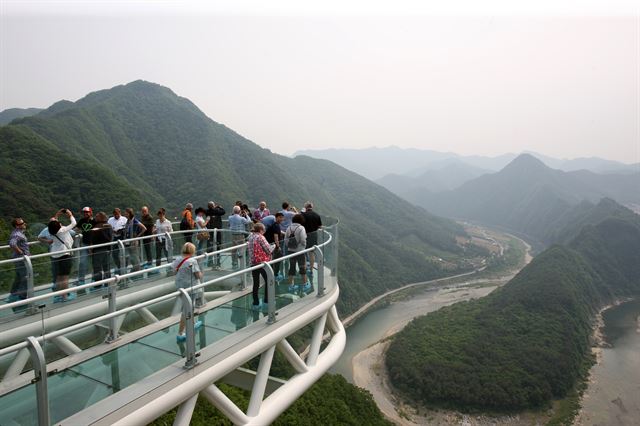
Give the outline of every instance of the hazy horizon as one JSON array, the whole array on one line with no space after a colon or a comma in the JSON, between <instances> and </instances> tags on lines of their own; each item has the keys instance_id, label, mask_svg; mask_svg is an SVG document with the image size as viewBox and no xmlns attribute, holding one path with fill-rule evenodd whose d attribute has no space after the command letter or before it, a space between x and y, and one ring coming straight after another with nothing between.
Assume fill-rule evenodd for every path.
<instances>
[{"instance_id":1,"label":"hazy horizon","mask_svg":"<svg viewBox=\"0 0 640 426\"><path fill-rule=\"evenodd\" d=\"M381 9L351 8L346 13L291 7L285 10L215 10L189 1L184 11L141 5L130 11L121 3L111 7L94 3L82 5L66 2L15 2L2 0L0 38L0 109L36 107L45 108L62 99L76 100L91 92L142 79L163 85L194 102L205 114L271 151L287 155L307 149L387 147L393 146L488 156L531 151L557 158L599 157L626 163L640 163L640 22L632 7L622 7L617 17L588 2L583 12L560 13L562 8L523 10L500 9L502 2L493 1L485 12L474 10L421 11ZM176 2L159 2L177 7Z\"/></svg>"}]
</instances>

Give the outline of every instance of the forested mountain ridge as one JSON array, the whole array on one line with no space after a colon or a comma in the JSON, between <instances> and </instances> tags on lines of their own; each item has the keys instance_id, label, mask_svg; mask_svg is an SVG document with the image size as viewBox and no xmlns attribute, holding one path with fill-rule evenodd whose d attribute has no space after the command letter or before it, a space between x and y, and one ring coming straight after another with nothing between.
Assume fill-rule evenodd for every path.
<instances>
[{"instance_id":1,"label":"forested mountain ridge","mask_svg":"<svg viewBox=\"0 0 640 426\"><path fill-rule=\"evenodd\" d=\"M589 355L589 339L594 314L600 308L618 298L640 295L640 215L605 217L597 223L585 225L567 246L555 245L539 255L505 286L482 299L454 305L413 321L394 338L387 354L386 363L393 385L406 397L430 405L496 411L515 411L547 405L552 398L561 398L572 388L584 370Z\"/></svg>"},{"instance_id":2,"label":"forested mountain ridge","mask_svg":"<svg viewBox=\"0 0 640 426\"><path fill-rule=\"evenodd\" d=\"M319 214L340 218L340 272L341 292L339 307L342 313L350 312L376 295L407 282L424 280L447 273L434 258L439 257L458 262L463 250L456 244L455 236L464 234L463 227L414 206L358 175L330 162L302 156L294 159L274 154L210 119L188 100L177 96L168 88L142 81L135 82L90 94L76 102L61 101L36 116L19 119L0 129L0 145L10 149L10 157L3 154L0 186L11 189L2 193L8 203L0 205L3 218L19 215L44 221L60 206L78 210L85 205L110 212L113 207L139 206L148 202L153 210L163 205L177 214L187 201L201 206L212 199L229 209L234 201L240 199L254 205L265 198L276 211L284 199L300 206L305 200L312 199Z\"/></svg>"},{"instance_id":3,"label":"forested mountain ridge","mask_svg":"<svg viewBox=\"0 0 640 426\"><path fill-rule=\"evenodd\" d=\"M11 109L6 109L0 112L0 126L8 124L15 119L30 116L37 114L43 110L39 108L9 108Z\"/></svg>"}]
</instances>

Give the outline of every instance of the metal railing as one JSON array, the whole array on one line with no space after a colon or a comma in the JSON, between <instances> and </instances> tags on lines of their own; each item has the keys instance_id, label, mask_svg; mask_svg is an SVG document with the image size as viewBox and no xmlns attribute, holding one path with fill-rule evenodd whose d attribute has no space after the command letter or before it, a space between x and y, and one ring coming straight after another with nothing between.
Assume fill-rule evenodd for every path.
<instances>
[{"instance_id":1,"label":"metal railing","mask_svg":"<svg viewBox=\"0 0 640 426\"><path fill-rule=\"evenodd\" d=\"M47 295L35 296L36 289L33 260L50 258L53 263L58 255L72 254L77 262L81 253L100 248L108 248L110 253L117 250L120 265L116 267L116 274L122 277L126 274L117 274L118 270L124 270L127 266L127 248L132 244L149 240L150 242L154 241L159 237L165 238L167 246L172 250L167 249L167 264L148 268L143 271L135 271L126 275L130 277L136 277L142 274L166 268L173 259L174 237L187 234L195 234L199 230L183 230L122 240L116 240L111 242L72 248L54 252L50 252L19 257L0 261L0 266L16 264L23 264L26 270L26 299L0 305L0 311L12 308L16 308L27 305L27 314L33 314L37 312L34 308L34 303L52 296L62 296L80 290L92 288L98 285L107 285L115 279L116 276L87 284L75 286L71 288L60 290L55 290ZM232 232L227 229L208 229L204 232L210 233L214 246L219 234L227 234ZM232 249L229 248L208 253L208 255L219 255ZM135 249L141 252L144 247L139 243ZM234 247L238 250L243 247ZM142 253L137 253L140 258Z\"/></svg>"}]
</instances>

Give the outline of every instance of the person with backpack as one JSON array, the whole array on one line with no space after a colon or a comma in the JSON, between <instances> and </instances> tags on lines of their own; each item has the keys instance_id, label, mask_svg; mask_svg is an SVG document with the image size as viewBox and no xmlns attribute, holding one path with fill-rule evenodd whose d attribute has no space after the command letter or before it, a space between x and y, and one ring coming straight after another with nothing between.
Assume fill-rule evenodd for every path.
<instances>
[{"instance_id":1,"label":"person with backpack","mask_svg":"<svg viewBox=\"0 0 640 426\"><path fill-rule=\"evenodd\" d=\"M203 274L197 261L194 256L196 251L196 247L193 243L187 242L182 246L182 255L174 260L172 264L172 268L175 274L175 285L177 289L183 288L189 289L196 285L200 284ZM185 328L186 330L186 323L183 311L180 321L178 334L176 338L177 342L184 342L186 339ZM204 302L203 297L203 290L199 288L194 295L193 291L190 295L195 302L196 307L202 306ZM196 321L194 325L195 330L199 329L202 325L202 321Z\"/></svg>"},{"instance_id":2,"label":"person with backpack","mask_svg":"<svg viewBox=\"0 0 640 426\"><path fill-rule=\"evenodd\" d=\"M285 231L284 241L286 241L287 250L290 255L296 253L304 251L306 247L307 234L303 225L304 223L304 217L300 214L296 214L292 219L292 225ZM289 284L289 291L295 291L294 280L296 273L296 263L298 266L299 273L303 279L304 285L304 289L307 290L311 287L310 283L306 279L306 261L304 253L301 253L291 258L289 264L288 276Z\"/></svg>"},{"instance_id":3,"label":"person with backpack","mask_svg":"<svg viewBox=\"0 0 640 426\"><path fill-rule=\"evenodd\" d=\"M251 266L256 266L271 260L271 254L274 248L269 244L264 236L265 230L265 225L259 222L253 225L252 231L247 241L249 255ZM253 285L252 291L253 301L252 310L259 310L266 307L268 303L268 291L266 287L265 288L263 301L262 305L259 300L259 295L260 277L261 275L266 285L267 281L266 269L263 268L252 271Z\"/></svg>"},{"instance_id":4,"label":"person with backpack","mask_svg":"<svg viewBox=\"0 0 640 426\"><path fill-rule=\"evenodd\" d=\"M189 230L193 230L195 226L195 222L192 215L193 207L192 203L187 203L182 213L182 218L179 227L181 231ZM192 231L188 233L183 233L185 241L191 243L192 241L193 235Z\"/></svg>"}]
</instances>

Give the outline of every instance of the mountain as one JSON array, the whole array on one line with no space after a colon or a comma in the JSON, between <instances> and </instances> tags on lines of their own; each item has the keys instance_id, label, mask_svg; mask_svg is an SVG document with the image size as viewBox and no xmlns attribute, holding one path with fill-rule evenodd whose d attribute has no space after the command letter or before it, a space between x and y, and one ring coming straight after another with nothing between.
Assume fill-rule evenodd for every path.
<instances>
[{"instance_id":1,"label":"mountain","mask_svg":"<svg viewBox=\"0 0 640 426\"><path fill-rule=\"evenodd\" d=\"M25 117L36 115L43 110L39 108L10 108L0 112L0 126L8 124L15 119Z\"/></svg>"},{"instance_id":2,"label":"mountain","mask_svg":"<svg viewBox=\"0 0 640 426\"><path fill-rule=\"evenodd\" d=\"M316 158L328 159L346 168L373 180L377 180L391 174L416 177L429 170L440 169L446 164L452 161L460 162L469 166L489 171L499 171L516 158L518 154L508 153L493 157L476 155L464 156L449 152L440 152L431 150L413 149L405 149L391 146L384 148L307 150L299 151L293 155L306 155ZM536 157L549 167L565 171L587 170L601 174L630 174L640 172L640 163L627 164L595 157L570 159L558 159L534 152L527 151L523 152Z\"/></svg>"},{"instance_id":3,"label":"mountain","mask_svg":"<svg viewBox=\"0 0 640 426\"><path fill-rule=\"evenodd\" d=\"M301 155L322 159L326 159L331 161L372 180L379 179L389 174L402 174L422 167L431 162L444 160L457 154L415 149L405 149L392 146L383 148L353 149L300 150L294 153L294 157Z\"/></svg>"},{"instance_id":4,"label":"mountain","mask_svg":"<svg viewBox=\"0 0 640 426\"><path fill-rule=\"evenodd\" d=\"M440 257L464 267L461 248L456 244L455 236L464 234L462 227L449 220L437 217L423 209L413 206L372 182L329 161L300 156L294 159L273 154L206 116L189 100L176 95L168 88L143 80L92 93L76 102L62 101L35 116L18 119L0 129L0 143L7 154L0 158L0 186L4 188L0 210L4 218L19 215L43 221L59 208L66 207L76 211L85 205L109 212L115 207L150 205L152 209L165 206L175 216L187 201L201 206L212 199L229 209L238 198L254 205L264 198L274 210L285 199L299 206L306 200L313 200L319 214L340 218L340 272L341 292L339 307L341 313L351 312L376 295L407 282L419 281L449 273L435 258Z\"/></svg>"},{"instance_id":5,"label":"mountain","mask_svg":"<svg viewBox=\"0 0 640 426\"><path fill-rule=\"evenodd\" d=\"M393 338L386 357L386 363L393 386L406 396L425 404L466 410L501 411L511 412L549 406L552 399L565 397L585 375L591 362L590 339L595 312L619 298L640 296L640 215L627 216L606 216L596 223L584 225L574 238L565 245L554 245L539 255L505 286L482 299L456 304L415 320ZM572 424L568 419L554 424ZM612 206L602 205L600 209L605 210Z\"/></svg>"},{"instance_id":6,"label":"mountain","mask_svg":"<svg viewBox=\"0 0 640 426\"><path fill-rule=\"evenodd\" d=\"M421 205L441 215L458 218L474 220L493 225L503 226L515 231L523 233L539 240L546 239L549 226L583 201L597 202L602 198L611 198L620 203L637 203L640 198L640 173L629 175L601 175L583 170L572 172L565 172L549 168L530 154L521 154L498 173L484 175L466 183L454 190L435 194L427 194L419 200Z\"/></svg>"},{"instance_id":7,"label":"mountain","mask_svg":"<svg viewBox=\"0 0 640 426\"><path fill-rule=\"evenodd\" d=\"M474 167L456 159L449 159L438 163L431 168L418 173L414 178L408 175L389 174L375 181L377 183L403 198L415 204L419 204L419 199L424 196L425 192L435 193L454 189L468 181L490 172L489 170ZM413 175L416 171L410 173Z\"/></svg>"}]
</instances>

